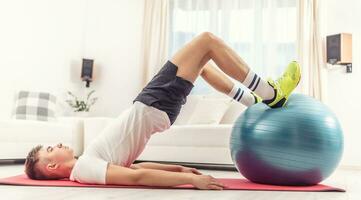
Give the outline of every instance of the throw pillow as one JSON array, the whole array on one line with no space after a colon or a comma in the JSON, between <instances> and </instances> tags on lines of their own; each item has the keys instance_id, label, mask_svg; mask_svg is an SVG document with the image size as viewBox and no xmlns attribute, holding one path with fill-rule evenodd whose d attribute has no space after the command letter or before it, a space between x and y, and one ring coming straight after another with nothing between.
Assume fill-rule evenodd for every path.
<instances>
[{"instance_id":1,"label":"throw pillow","mask_svg":"<svg viewBox=\"0 0 361 200\"><path fill-rule=\"evenodd\" d=\"M224 114L228 108L230 104L231 100L228 98L209 98L206 97L199 101L199 102L196 107L195 107L192 115L188 122L188 124L219 124Z\"/></svg>"},{"instance_id":2,"label":"throw pillow","mask_svg":"<svg viewBox=\"0 0 361 200\"><path fill-rule=\"evenodd\" d=\"M56 97L50 93L42 92L19 91L16 96L13 118L18 119L30 120L51 121L55 121L56 119L55 115L56 105Z\"/></svg>"},{"instance_id":3,"label":"throw pillow","mask_svg":"<svg viewBox=\"0 0 361 200\"><path fill-rule=\"evenodd\" d=\"M182 108L175 122L174 121L174 125L183 125L187 124L193 113L198 103L202 98L204 96L198 95L190 95L187 97L187 101L186 104L182 106Z\"/></svg>"},{"instance_id":4,"label":"throw pillow","mask_svg":"<svg viewBox=\"0 0 361 200\"><path fill-rule=\"evenodd\" d=\"M222 118L220 122L220 124L233 124L238 117L247 107L240 103L234 100L233 100L230 105L229 107Z\"/></svg>"}]
</instances>

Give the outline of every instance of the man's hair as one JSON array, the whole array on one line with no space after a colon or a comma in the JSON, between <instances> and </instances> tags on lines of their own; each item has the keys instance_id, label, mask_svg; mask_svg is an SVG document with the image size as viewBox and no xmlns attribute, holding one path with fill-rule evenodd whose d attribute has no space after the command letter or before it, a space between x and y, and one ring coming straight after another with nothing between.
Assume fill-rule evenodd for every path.
<instances>
[{"instance_id":1,"label":"man's hair","mask_svg":"<svg viewBox=\"0 0 361 200\"><path fill-rule=\"evenodd\" d=\"M25 172L30 179L41 180L47 180L58 179L58 177L52 175L46 174L40 169L39 164L38 165L40 159L39 156L39 152L42 148L43 146L41 145L39 145L35 147L29 152L25 162Z\"/></svg>"}]
</instances>

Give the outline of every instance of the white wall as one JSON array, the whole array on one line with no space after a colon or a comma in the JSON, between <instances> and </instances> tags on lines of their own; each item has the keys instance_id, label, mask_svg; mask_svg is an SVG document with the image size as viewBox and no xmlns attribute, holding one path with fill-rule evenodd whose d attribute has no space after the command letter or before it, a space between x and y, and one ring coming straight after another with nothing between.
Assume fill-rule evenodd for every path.
<instances>
[{"instance_id":1,"label":"white wall","mask_svg":"<svg viewBox=\"0 0 361 200\"><path fill-rule=\"evenodd\" d=\"M0 1L0 118L8 118L13 104L13 95L15 90L23 89L52 92L63 97L66 90L71 90L80 95L86 92L84 85L80 80L80 74L81 58L86 57L95 59L95 80L90 89L96 89L100 98L93 110L92 115L97 115L114 117L130 104L135 95L140 89L140 77L139 56L143 14L143 0L137 0L54 0L12 0L10 1Z\"/></svg>"},{"instance_id":2,"label":"white wall","mask_svg":"<svg viewBox=\"0 0 361 200\"><path fill-rule=\"evenodd\" d=\"M100 99L92 111L92 115L113 117L118 115L123 109L130 105L132 100L141 88L141 70L139 63L140 40L142 31L143 7L143 0L40 0L9 0L0 2L0 119L9 117L13 101L13 94L16 89L24 89L50 91L57 94L72 90L80 94L86 90L79 78L81 58L86 57L95 59L95 81L91 85L91 89L96 89ZM361 73L361 11L361 0L328 0L323 2L323 28L324 36L335 33L348 32L353 34L353 60L354 70L352 74L346 74L344 68L336 67L332 70L327 70L327 103L338 116L344 129L345 141L345 151L342 165L356 165L361 166L361 136L360 132L361 116L361 91L360 87Z\"/></svg>"},{"instance_id":3,"label":"white wall","mask_svg":"<svg viewBox=\"0 0 361 200\"><path fill-rule=\"evenodd\" d=\"M360 104L361 96L361 42L361 1L357 0L345 0L341 1L337 0L325 0L323 3L323 24L322 22L324 36L344 32L353 34L353 73L349 74L345 73L345 67L341 67L339 66L327 71L326 81L327 83L327 103L338 116L344 131L345 145L345 150L342 165L348 165L361 166L361 102Z\"/></svg>"},{"instance_id":4,"label":"white wall","mask_svg":"<svg viewBox=\"0 0 361 200\"><path fill-rule=\"evenodd\" d=\"M93 115L112 116L117 116L124 109L131 105L132 101L139 92L142 83L141 78L142 77L140 63L140 52L143 16L143 0L90 0L88 6L85 36L85 57L95 58L97 67L101 70L98 71L99 79L95 81L93 85L101 98L94 110Z\"/></svg>"}]
</instances>

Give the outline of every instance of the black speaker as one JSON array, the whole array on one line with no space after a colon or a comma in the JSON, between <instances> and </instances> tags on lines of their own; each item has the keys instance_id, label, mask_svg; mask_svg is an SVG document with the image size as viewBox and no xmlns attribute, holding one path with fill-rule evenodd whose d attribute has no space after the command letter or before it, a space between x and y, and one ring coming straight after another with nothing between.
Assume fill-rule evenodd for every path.
<instances>
[{"instance_id":1,"label":"black speaker","mask_svg":"<svg viewBox=\"0 0 361 200\"><path fill-rule=\"evenodd\" d=\"M82 63L81 78L82 80L86 82L86 87L89 87L91 80L92 82L93 76L93 66L94 60L90 59L83 59Z\"/></svg>"},{"instance_id":2,"label":"black speaker","mask_svg":"<svg viewBox=\"0 0 361 200\"><path fill-rule=\"evenodd\" d=\"M327 36L327 62L332 63L330 64L335 64L341 60L341 34L339 34L335 35Z\"/></svg>"},{"instance_id":3,"label":"black speaker","mask_svg":"<svg viewBox=\"0 0 361 200\"><path fill-rule=\"evenodd\" d=\"M333 65L335 64L342 65L346 65L347 67L347 72L352 72L352 35L350 34L345 33L342 33L338 34L327 36L326 41L327 61L329 63Z\"/></svg>"}]
</instances>

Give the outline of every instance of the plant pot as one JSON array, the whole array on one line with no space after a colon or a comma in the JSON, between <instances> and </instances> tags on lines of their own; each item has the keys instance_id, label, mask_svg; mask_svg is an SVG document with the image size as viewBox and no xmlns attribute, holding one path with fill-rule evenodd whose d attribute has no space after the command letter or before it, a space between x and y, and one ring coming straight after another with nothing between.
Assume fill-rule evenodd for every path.
<instances>
[{"instance_id":1,"label":"plant pot","mask_svg":"<svg viewBox=\"0 0 361 200\"><path fill-rule=\"evenodd\" d=\"M74 116L77 117L89 117L89 114L91 113L83 111L81 112L73 112Z\"/></svg>"}]
</instances>

